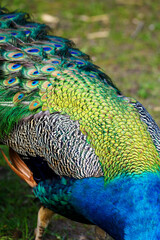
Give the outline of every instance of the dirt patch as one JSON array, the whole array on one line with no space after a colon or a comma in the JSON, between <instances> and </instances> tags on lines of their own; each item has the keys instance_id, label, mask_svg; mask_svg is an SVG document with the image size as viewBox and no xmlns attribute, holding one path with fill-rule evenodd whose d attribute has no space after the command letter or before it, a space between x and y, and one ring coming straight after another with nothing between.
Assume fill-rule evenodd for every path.
<instances>
[{"instance_id":1,"label":"dirt patch","mask_svg":"<svg viewBox=\"0 0 160 240\"><path fill-rule=\"evenodd\" d=\"M72 221L63 217L56 215L53 219L53 220L49 227L49 234L48 232L45 236L45 240L95 240L95 226L93 225L82 224L75 222ZM105 239L106 240L114 240L108 234Z\"/></svg>"}]
</instances>

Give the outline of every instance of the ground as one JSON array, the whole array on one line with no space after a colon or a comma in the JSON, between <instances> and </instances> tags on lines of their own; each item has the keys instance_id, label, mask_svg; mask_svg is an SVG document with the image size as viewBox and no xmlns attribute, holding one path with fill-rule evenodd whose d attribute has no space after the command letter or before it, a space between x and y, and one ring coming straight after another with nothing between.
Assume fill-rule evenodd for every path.
<instances>
[{"instance_id":1,"label":"ground","mask_svg":"<svg viewBox=\"0 0 160 240\"><path fill-rule=\"evenodd\" d=\"M20 0L1 0L1 6L9 8L11 10L19 9L30 13L32 19L47 23L53 30L56 35L62 36L73 40L80 49L91 56L94 63L101 67L105 73L109 75L117 86L122 91L124 95L136 98L146 107L160 127L160 107L159 103L160 99L159 95L160 89L160 78L159 76L160 66L159 62L160 58L160 49L159 45L160 41L160 19L159 14L160 6L158 1L146 0L147 1L139 0L140 1L132 0L84 0L78 1L72 0L68 1L64 0L57 0L53 1L49 0L34 0L30 1ZM0 211L1 215L0 226L0 239L5 240L20 239L25 240L33 240L33 231L36 225L36 217L39 203L34 197L30 188L11 172L4 162L2 156L0 159ZM52 223L46 232L45 239L74 240L89 240L94 239L94 228L84 225L74 223L58 216L55 216Z\"/></svg>"}]
</instances>

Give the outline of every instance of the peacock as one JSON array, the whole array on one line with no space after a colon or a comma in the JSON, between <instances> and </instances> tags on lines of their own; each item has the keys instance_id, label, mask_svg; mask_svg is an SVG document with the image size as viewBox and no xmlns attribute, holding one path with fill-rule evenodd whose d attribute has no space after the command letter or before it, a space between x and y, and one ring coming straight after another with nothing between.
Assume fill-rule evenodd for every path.
<instances>
[{"instance_id":1,"label":"peacock","mask_svg":"<svg viewBox=\"0 0 160 240\"><path fill-rule=\"evenodd\" d=\"M43 232L54 212L75 221L95 225L117 240L160 240L160 131L154 120L141 103L132 98L124 96L107 75L98 67L91 62L89 56L77 49L72 41L58 36L50 36L46 25L34 22L30 19L29 15L23 12L11 12L1 7L0 15L0 143L9 146L10 161L2 151L2 153L12 170L32 187L35 195L40 201L43 206L39 209L36 236L36 240L42 239Z\"/></svg>"}]
</instances>

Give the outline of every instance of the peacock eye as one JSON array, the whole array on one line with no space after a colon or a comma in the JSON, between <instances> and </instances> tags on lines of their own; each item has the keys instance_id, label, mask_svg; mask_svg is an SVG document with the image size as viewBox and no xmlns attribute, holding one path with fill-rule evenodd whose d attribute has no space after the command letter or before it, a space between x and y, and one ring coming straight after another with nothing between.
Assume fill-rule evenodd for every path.
<instances>
[{"instance_id":1,"label":"peacock eye","mask_svg":"<svg viewBox=\"0 0 160 240\"><path fill-rule=\"evenodd\" d=\"M55 61L57 60L51 62L54 64L59 64L59 61Z\"/></svg>"},{"instance_id":2,"label":"peacock eye","mask_svg":"<svg viewBox=\"0 0 160 240\"><path fill-rule=\"evenodd\" d=\"M46 51L51 51L53 49L50 47L43 47L43 50Z\"/></svg>"},{"instance_id":3,"label":"peacock eye","mask_svg":"<svg viewBox=\"0 0 160 240\"><path fill-rule=\"evenodd\" d=\"M37 71L35 71L31 74L34 75L38 75L40 73Z\"/></svg>"},{"instance_id":4,"label":"peacock eye","mask_svg":"<svg viewBox=\"0 0 160 240\"><path fill-rule=\"evenodd\" d=\"M31 81L27 81L26 86L29 88L34 88L32 89L37 88L37 84L38 85L40 81L38 80L29 80Z\"/></svg>"},{"instance_id":5,"label":"peacock eye","mask_svg":"<svg viewBox=\"0 0 160 240\"><path fill-rule=\"evenodd\" d=\"M20 100L24 97L24 94L22 92L18 97L19 101Z\"/></svg>"},{"instance_id":6,"label":"peacock eye","mask_svg":"<svg viewBox=\"0 0 160 240\"><path fill-rule=\"evenodd\" d=\"M12 33L10 34L14 36L18 34L14 32L12 32Z\"/></svg>"},{"instance_id":7,"label":"peacock eye","mask_svg":"<svg viewBox=\"0 0 160 240\"><path fill-rule=\"evenodd\" d=\"M31 31L27 30L23 32L26 34L26 35L31 33Z\"/></svg>"},{"instance_id":8,"label":"peacock eye","mask_svg":"<svg viewBox=\"0 0 160 240\"><path fill-rule=\"evenodd\" d=\"M17 69L22 65L18 64L14 64L12 67L12 69Z\"/></svg>"},{"instance_id":9,"label":"peacock eye","mask_svg":"<svg viewBox=\"0 0 160 240\"><path fill-rule=\"evenodd\" d=\"M17 63L16 64L12 63L10 63L7 65L7 69L10 71L19 71L22 67L22 65Z\"/></svg>"},{"instance_id":10,"label":"peacock eye","mask_svg":"<svg viewBox=\"0 0 160 240\"><path fill-rule=\"evenodd\" d=\"M6 16L5 16L1 19L10 19L15 17L15 15L8 15Z\"/></svg>"},{"instance_id":11,"label":"peacock eye","mask_svg":"<svg viewBox=\"0 0 160 240\"><path fill-rule=\"evenodd\" d=\"M34 86L38 84L40 82L38 81L33 81L32 84Z\"/></svg>"},{"instance_id":12,"label":"peacock eye","mask_svg":"<svg viewBox=\"0 0 160 240\"><path fill-rule=\"evenodd\" d=\"M17 80L15 78L11 78L13 79L8 80L9 85L10 84L15 82Z\"/></svg>"},{"instance_id":13,"label":"peacock eye","mask_svg":"<svg viewBox=\"0 0 160 240\"><path fill-rule=\"evenodd\" d=\"M39 52L39 49L38 49L34 48L36 49L30 49L26 51L29 53L35 53Z\"/></svg>"},{"instance_id":14,"label":"peacock eye","mask_svg":"<svg viewBox=\"0 0 160 240\"><path fill-rule=\"evenodd\" d=\"M19 83L19 79L16 77L11 77L13 78L9 78L3 81L3 84L6 86L11 86L15 84Z\"/></svg>"},{"instance_id":15,"label":"peacock eye","mask_svg":"<svg viewBox=\"0 0 160 240\"><path fill-rule=\"evenodd\" d=\"M35 107L39 104L36 102L32 105Z\"/></svg>"},{"instance_id":16,"label":"peacock eye","mask_svg":"<svg viewBox=\"0 0 160 240\"><path fill-rule=\"evenodd\" d=\"M14 54L13 57L16 58L23 57L24 54L22 53L16 53L18 54Z\"/></svg>"},{"instance_id":17,"label":"peacock eye","mask_svg":"<svg viewBox=\"0 0 160 240\"><path fill-rule=\"evenodd\" d=\"M55 69L53 66L54 65L47 65L43 67L42 66L41 71L44 73L49 73L56 70Z\"/></svg>"},{"instance_id":18,"label":"peacock eye","mask_svg":"<svg viewBox=\"0 0 160 240\"><path fill-rule=\"evenodd\" d=\"M13 102L16 103L20 102L25 96L26 95L22 92L18 92L18 94L17 92L13 98Z\"/></svg>"},{"instance_id":19,"label":"peacock eye","mask_svg":"<svg viewBox=\"0 0 160 240\"><path fill-rule=\"evenodd\" d=\"M67 63L67 67L70 67L68 68L73 67L74 67L74 64L73 63L69 63L68 65Z\"/></svg>"},{"instance_id":20,"label":"peacock eye","mask_svg":"<svg viewBox=\"0 0 160 240\"><path fill-rule=\"evenodd\" d=\"M62 45L60 44L54 44L56 48L57 47L62 47Z\"/></svg>"},{"instance_id":21,"label":"peacock eye","mask_svg":"<svg viewBox=\"0 0 160 240\"><path fill-rule=\"evenodd\" d=\"M78 55L78 52L74 51L69 52L74 55Z\"/></svg>"},{"instance_id":22,"label":"peacock eye","mask_svg":"<svg viewBox=\"0 0 160 240\"><path fill-rule=\"evenodd\" d=\"M53 68L48 68L45 70L49 71L53 71L55 69Z\"/></svg>"},{"instance_id":23,"label":"peacock eye","mask_svg":"<svg viewBox=\"0 0 160 240\"><path fill-rule=\"evenodd\" d=\"M32 110L36 109L41 106L42 103L41 102L39 99L36 99L32 101L29 106L29 109Z\"/></svg>"},{"instance_id":24,"label":"peacock eye","mask_svg":"<svg viewBox=\"0 0 160 240\"><path fill-rule=\"evenodd\" d=\"M80 61L76 61L77 64L80 65L84 65L85 63Z\"/></svg>"}]
</instances>

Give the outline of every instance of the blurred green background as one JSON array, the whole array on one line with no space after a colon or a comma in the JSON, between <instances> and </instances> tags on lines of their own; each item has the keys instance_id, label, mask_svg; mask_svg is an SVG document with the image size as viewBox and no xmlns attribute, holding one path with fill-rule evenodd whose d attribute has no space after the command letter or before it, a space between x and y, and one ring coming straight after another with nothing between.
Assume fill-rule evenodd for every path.
<instances>
[{"instance_id":1,"label":"blurred green background","mask_svg":"<svg viewBox=\"0 0 160 240\"><path fill-rule=\"evenodd\" d=\"M101 67L112 79L119 89L120 88L124 95L134 97L144 105L154 118L159 126L160 126L160 54L160 6L159 1L145 0L82 0L78 1L72 0L68 1L64 0L46 0L42 1L38 0L1 0L1 6L5 7L12 11L18 9L29 13L33 20L46 23L52 28L51 32L57 35L72 39L80 49L91 56L94 63ZM33 230L36 225L36 215L38 207L38 203L36 203L28 186L16 177L8 168L1 156L0 163L0 211L1 215L0 220L0 239L32 239ZM48 229L44 239L57 239L84 240L95 239L93 235L93 228L88 227L67 221L63 218L55 216L49 231Z\"/></svg>"}]
</instances>

